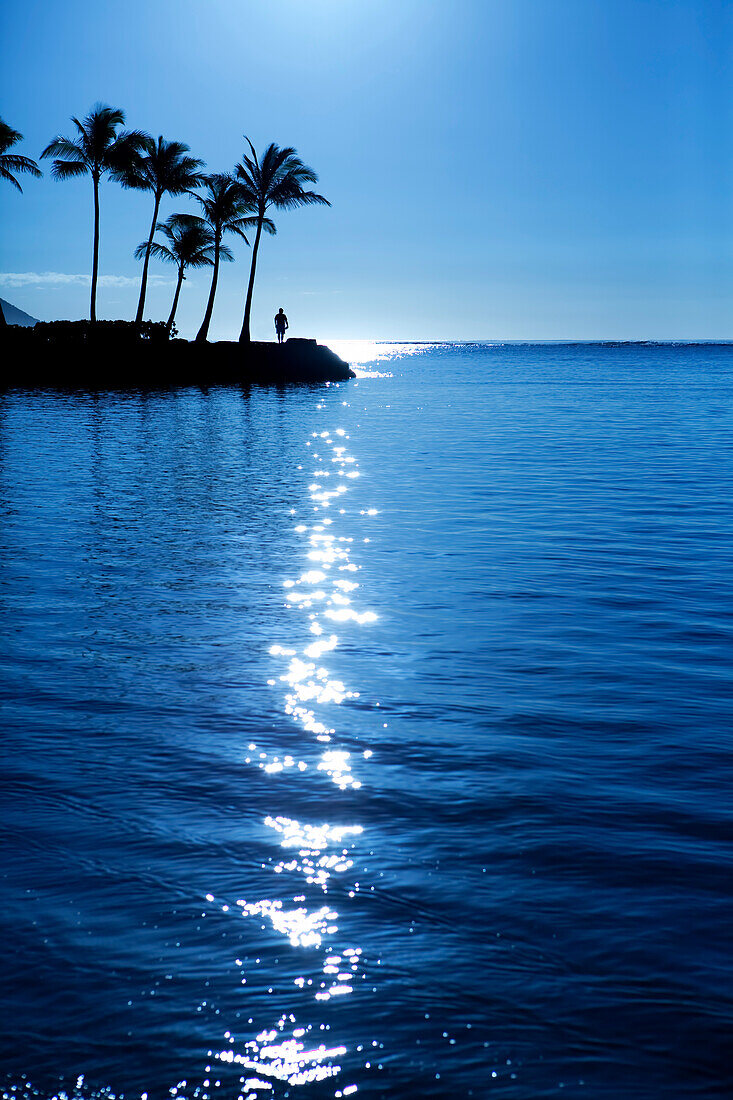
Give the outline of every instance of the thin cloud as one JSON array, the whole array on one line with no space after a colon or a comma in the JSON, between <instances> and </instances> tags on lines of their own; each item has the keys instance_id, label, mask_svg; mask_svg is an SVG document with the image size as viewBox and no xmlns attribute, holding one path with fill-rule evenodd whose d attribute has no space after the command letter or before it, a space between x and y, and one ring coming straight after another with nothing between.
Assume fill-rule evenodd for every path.
<instances>
[{"instance_id":1,"label":"thin cloud","mask_svg":"<svg viewBox=\"0 0 733 1100\"><path fill-rule=\"evenodd\" d=\"M40 286L52 286L79 285L87 287L91 285L91 276L83 274L74 274L55 272L0 272L0 285L15 288L33 285ZM130 277L118 275L100 275L97 283L101 287L139 287L139 277ZM160 275L152 274L148 277L149 284L164 286L173 285L173 280Z\"/></svg>"}]
</instances>

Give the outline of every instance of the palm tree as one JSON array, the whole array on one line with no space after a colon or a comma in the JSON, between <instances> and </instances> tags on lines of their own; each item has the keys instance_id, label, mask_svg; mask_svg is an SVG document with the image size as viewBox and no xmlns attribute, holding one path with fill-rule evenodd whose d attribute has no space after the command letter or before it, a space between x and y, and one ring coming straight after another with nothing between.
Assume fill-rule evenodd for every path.
<instances>
[{"instance_id":1,"label":"palm tree","mask_svg":"<svg viewBox=\"0 0 733 1100\"><path fill-rule=\"evenodd\" d=\"M83 121L71 118L79 133L75 139L58 136L51 141L41 154L42 158L53 157L52 174L55 179L64 180L88 174L92 175L94 198L94 233L90 315L92 322L96 321L96 299L99 245L99 183L104 174L121 183L147 137L143 132L118 130L124 123L125 117L123 111L97 102Z\"/></svg>"},{"instance_id":2,"label":"palm tree","mask_svg":"<svg viewBox=\"0 0 733 1100\"><path fill-rule=\"evenodd\" d=\"M37 178L43 175L34 160L23 156L6 152L21 140L23 135L9 126L4 120L0 119L0 178L9 181L22 193L22 188L14 173L27 173ZM0 303L0 327L5 327L7 323Z\"/></svg>"},{"instance_id":3,"label":"palm tree","mask_svg":"<svg viewBox=\"0 0 733 1100\"><path fill-rule=\"evenodd\" d=\"M9 126L4 120L0 119L0 178L9 181L22 193L22 187L13 173L27 173L36 178L42 177L42 173L35 161L27 157L16 154L8 154L6 151L23 139L23 135Z\"/></svg>"},{"instance_id":4,"label":"palm tree","mask_svg":"<svg viewBox=\"0 0 733 1100\"><path fill-rule=\"evenodd\" d=\"M147 260L151 254L166 262L175 263L178 267L178 278L171 311L167 323L169 333L172 328L177 308L182 283L186 267L199 267L214 265L214 235L204 220L194 215L182 214L174 214L163 223L159 223L153 228L162 233L168 242L168 246L154 240L142 241L135 250L135 258ZM225 259L232 259L231 251L225 246L219 246Z\"/></svg>"},{"instance_id":5,"label":"palm tree","mask_svg":"<svg viewBox=\"0 0 733 1100\"><path fill-rule=\"evenodd\" d=\"M250 318L257 257L262 230L274 234L276 230L272 222L267 223L266 212L269 207L286 210L305 205L321 204L331 205L323 196L304 189L304 184L317 182L318 177L314 171L300 160L295 149L291 147L282 148L271 142L260 160L250 140L246 137L252 156L245 155L242 162L236 166L236 174L244 201L257 215L257 225L252 254L251 266L240 341L249 343L250 339Z\"/></svg>"},{"instance_id":6,"label":"palm tree","mask_svg":"<svg viewBox=\"0 0 733 1100\"><path fill-rule=\"evenodd\" d=\"M248 214L248 208L242 197L240 186L228 173L218 173L204 178L205 194L195 196L203 208L203 215L214 235L214 262L210 292L203 320L195 342L206 342L212 314L218 279L220 257L226 259L231 258L231 253L222 251L222 238L224 233L230 232L242 237L249 244L244 230L257 224L257 218Z\"/></svg>"},{"instance_id":7,"label":"palm tree","mask_svg":"<svg viewBox=\"0 0 733 1100\"><path fill-rule=\"evenodd\" d=\"M199 184L201 177L198 170L204 166L203 161L187 155L190 146L180 142L167 141L160 135L157 140L146 134L139 156L133 162L122 182L125 186L152 192L154 196L154 210L144 260L139 300L135 319L138 324L142 321L146 295L148 267L161 199L166 194L178 196L190 191Z\"/></svg>"}]
</instances>

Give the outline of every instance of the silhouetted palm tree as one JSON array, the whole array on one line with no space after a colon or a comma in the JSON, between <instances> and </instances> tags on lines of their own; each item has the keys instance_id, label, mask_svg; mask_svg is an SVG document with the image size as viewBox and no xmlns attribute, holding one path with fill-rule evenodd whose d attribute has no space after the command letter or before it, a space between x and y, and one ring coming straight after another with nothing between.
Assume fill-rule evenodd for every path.
<instances>
[{"instance_id":1,"label":"silhouetted palm tree","mask_svg":"<svg viewBox=\"0 0 733 1100\"><path fill-rule=\"evenodd\" d=\"M154 228L163 234L168 241L167 245L151 240L140 242L135 251L135 259L147 259L152 255L166 262L175 263L178 267L178 278L171 311L167 323L169 331L172 327L177 309L180 291L187 267L211 266L214 262L214 235L204 220L194 215L176 214L168 218L166 222L157 224ZM227 247L222 245L220 249L226 259L233 259Z\"/></svg>"},{"instance_id":2,"label":"silhouetted palm tree","mask_svg":"<svg viewBox=\"0 0 733 1100\"><path fill-rule=\"evenodd\" d=\"M13 129L0 118L0 178L9 181L22 193L22 187L13 173L26 173L38 178L42 176L42 172L34 160L17 154L8 154L7 150L22 140L23 135Z\"/></svg>"},{"instance_id":3,"label":"silhouetted palm tree","mask_svg":"<svg viewBox=\"0 0 733 1100\"><path fill-rule=\"evenodd\" d=\"M98 271L99 236L99 181L105 174L121 183L136 155L142 147L147 135L139 131L119 131L125 119L123 111L97 103L83 121L72 118L79 134L74 140L57 135L41 153L42 158L53 157L52 174L55 179L64 180L88 174L92 176L94 196L94 232L90 319L96 321L96 295Z\"/></svg>"},{"instance_id":4,"label":"silhouetted palm tree","mask_svg":"<svg viewBox=\"0 0 733 1100\"><path fill-rule=\"evenodd\" d=\"M272 142L259 160L251 141L247 138L252 157L244 155L242 162L236 166L236 174L243 198L249 208L257 214L257 225L252 254L251 266L240 342L250 342L250 318L258 250L263 229L272 234L276 232L274 225L266 217L266 212L269 207L286 210L305 205L319 204L331 205L323 196L304 189L304 184L317 182L318 177L315 172L300 160L295 149L290 147L281 148Z\"/></svg>"},{"instance_id":5,"label":"silhouetted palm tree","mask_svg":"<svg viewBox=\"0 0 733 1100\"><path fill-rule=\"evenodd\" d=\"M208 334L217 286L220 258L229 259L231 255L230 251L222 252L222 238L224 233L229 232L239 235L249 244L244 230L257 224L257 218L248 213L248 208L243 199L240 186L229 174L221 173L207 176L204 181L205 194L195 196L203 208L204 217L214 234L215 249L211 288L202 324L196 338L196 342L205 342Z\"/></svg>"},{"instance_id":6,"label":"silhouetted palm tree","mask_svg":"<svg viewBox=\"0 0 733 1100\"><path fill-rule=\"evenodd\" d=\"M160 203L164 193L177 196L190 191L199 184L201 177L198 170L204 166L203 161L187 155L189 146L180 142L167 141L161 136L156 140L147 134L141 149L122 181L125 186L152 192L154 196L154 209L144 261L139 299L136 316L136 324L142 321L146 294L148 267L153 239L157 224Z\"/></svg>"},{"instance_id":7,"label":"silhouetted palm tree","mask_svg":"<svg viewBox=\"0 0 733 1100\"><path fill-rule=\"evenodd\" d=\"M22 193L22 187L13 173L27 173L37 178L43 175L34 160L17 154L10 154L6 152L21 140L23 135L9 126L4 120L0 119L0 178L9 181ZM5 327L7 323L0 303L0 327Z\"/></svg>"}]
</instances>

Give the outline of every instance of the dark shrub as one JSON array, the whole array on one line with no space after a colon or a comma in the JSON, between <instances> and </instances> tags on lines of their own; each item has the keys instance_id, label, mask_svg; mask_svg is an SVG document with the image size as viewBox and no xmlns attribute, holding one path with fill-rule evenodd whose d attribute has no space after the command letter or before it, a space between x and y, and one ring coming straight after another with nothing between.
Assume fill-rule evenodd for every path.
<instances>
[{"instance_id":1,"label":"dark shrub","mask_svg":"<svg viewBox=\"0 0 733 1100\"><path fill-rule=\"evenodd\" d=\"M36 342L48 345L71 347L100 344L116 349L133 346L141 343L162 344L167 342L169 334L165 322L144 321L138 324L134 322L121 320L92 322L88 320L70 321L39 322L32 330Z\"/></svg>"}]
</instances>

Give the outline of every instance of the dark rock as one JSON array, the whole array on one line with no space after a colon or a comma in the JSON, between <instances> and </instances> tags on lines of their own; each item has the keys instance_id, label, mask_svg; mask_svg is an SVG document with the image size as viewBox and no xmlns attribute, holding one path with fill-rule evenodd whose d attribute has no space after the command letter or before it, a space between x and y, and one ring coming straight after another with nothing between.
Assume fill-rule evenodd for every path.
<instances>
[{"instance_id":1,"label":"dark rock","mask_svg":"<svg viewBox=\"0 0 733 1100\"><path fill-rule=\"evenodd\" d=\"M87 323L60 322L23 329L12 325L4 329L2 337L6 349L5 361L10 365L3 380L3 388L52 388L68 390L148 390L195 386L204 388L220 385L284 385L341 381L355 377L349 366L327 347L307 339L290 339L283 344L260 342L245 344L233 342L200 343L162 339L155 325L145 337L132 336L129 322L102 322L95 328Z\"/></svg>"}]
</instances>

